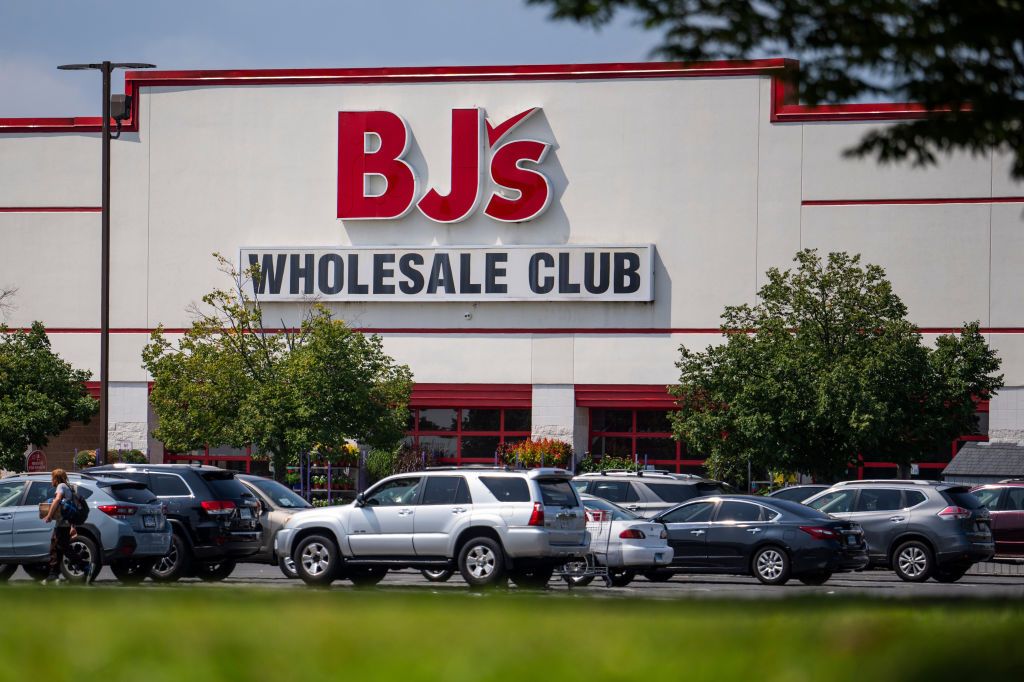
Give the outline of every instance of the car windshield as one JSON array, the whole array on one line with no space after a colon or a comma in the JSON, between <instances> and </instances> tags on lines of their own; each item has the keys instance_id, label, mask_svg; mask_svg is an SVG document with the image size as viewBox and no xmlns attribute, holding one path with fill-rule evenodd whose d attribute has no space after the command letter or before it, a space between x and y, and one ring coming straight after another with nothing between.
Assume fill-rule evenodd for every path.
<instances>
[{"instance_id":1,"label":"car windshield","mask_svg":"<svg viewBox=\"0 0 1024 682\"><path fill-rule=\"evenodd\" d=\"M590 511L597 510L611 513L611 520L616 521L620 521L637 520L642 518L632 512L600 498L588 497L583 500L586 511Z\"/></svg>"},{"instance_id":2,"label":"car windshield","mask_svg":"<svg viewBox=\"0 0 1024 682\"><path fill-rule=\"evenodd\" d=\"M313 506L300 496L280 483L270 479L258 478L256 479L248 479L247 481L275 503L274 504L283 508L308 508Z\"/></svg>"}]
</instances>

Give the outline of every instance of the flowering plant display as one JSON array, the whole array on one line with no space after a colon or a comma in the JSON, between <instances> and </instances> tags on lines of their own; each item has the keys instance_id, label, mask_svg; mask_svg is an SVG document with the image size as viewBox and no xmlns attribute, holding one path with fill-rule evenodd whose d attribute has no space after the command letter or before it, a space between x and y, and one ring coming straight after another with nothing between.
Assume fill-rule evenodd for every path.
<instances>
[{"instance_id":1,"label":"flowering plant display","mask_svg":"<svg viewBox=\"0 0 1024 682\"><path fill-rule=\"evenodd\" d=\"M557 467L566 468L571 464L573 453L572 446L568 443L557 439L544 438L536 440L525 440L502 444L499 448L498 453L500 460L507 465L525 468L548 467Z\"/></svg>"}]
</instances>

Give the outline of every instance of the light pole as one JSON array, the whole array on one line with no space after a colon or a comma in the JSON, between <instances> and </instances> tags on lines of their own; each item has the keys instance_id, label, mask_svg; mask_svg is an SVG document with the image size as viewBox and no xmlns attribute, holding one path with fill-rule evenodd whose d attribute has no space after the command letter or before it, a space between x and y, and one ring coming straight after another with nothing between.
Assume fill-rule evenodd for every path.
<instances>
[{"instance_id":1,"label":"light pole","mask_svg":"<svg viewBox=\"0 0 1024 682\"><path fill-rule=\"evenodd\" d=\"M98 70L102 72L101 193L102 197L101 230L101 337L100 360L100 416L101 436L100 447L96 454L96 464L104 464L108 448L109 350L109 302L110 258L110 136L111 74L116 68L142 69L155 68L154 64L138 63L116 63L105 61L101 63L59 65L58 70Z\"/></svg>"}]
</instances>

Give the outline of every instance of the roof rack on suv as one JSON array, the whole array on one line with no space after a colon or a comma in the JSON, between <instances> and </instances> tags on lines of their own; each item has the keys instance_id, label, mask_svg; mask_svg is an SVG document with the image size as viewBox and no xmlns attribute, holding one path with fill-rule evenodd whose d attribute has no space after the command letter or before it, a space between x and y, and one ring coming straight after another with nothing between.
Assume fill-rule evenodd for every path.
<instances>
[{"instance_id":1,"label":"roof rack on suv","mask_svg":"<svg viewBox=\"0 0 1024 682\"><path fill-rule=\"evenodd\" d=\"M424 471L441 471L464 470L483 470L506 471L512 471L513 469L506 465L501 466L478 464L466 464L462 465L453 465L433 466L425 467Z\"/></svg>"},{"instance_id":2,"label":"roof rack on suv","mask_svg":"<svg viewBox=\"0 0 1024 682\"><path fill-rule=\"evenodd\" d=\"M1024 483L1024 478L1017 477L1015 478L1010 478L1004 479L999 481L999 483Z\"/></svg>"},{"instance_id":3,"label":"roof rack on suv","mask_svg":"<svg viewBox=\"0 0 1024 682\"><path fill-rule=\"evenodd\" d=\"M674 477L673 473L663 469L647 470L612 469L608 469L597 472L590 472L582 475L598 475L605 476L611 474L620 474L635 475L641 477L648 475L657 476Z\"/></svg>"},{"instance_id":4,"label":"roof rack on suv","mask_svg":"<svg viewBox=\"0 0 1024 682\"><path fill-rule=\"evenodd\" d=\"M931 486L942 484L938 481L917 479L866 479L860 480L843 481L835 483L834 487L851 485L872 484L893 485L897 484L901 485L906 484L910 485Z\"/></svg>"}]
</instances>

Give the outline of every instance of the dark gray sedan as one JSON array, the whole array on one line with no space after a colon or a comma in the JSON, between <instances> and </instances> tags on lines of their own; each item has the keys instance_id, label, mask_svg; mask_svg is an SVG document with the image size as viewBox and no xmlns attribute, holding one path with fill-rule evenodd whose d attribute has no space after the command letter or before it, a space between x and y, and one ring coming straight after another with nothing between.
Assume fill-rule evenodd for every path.
<instances>
[{"instance_id":1,"label":"dark gray sedan","mask_svg":"<svg viewBox=\"0 0 1024 682\"><path fill-rule=\"evenodd\" d=\"M274 542L277 532L295 512L312 507L310 503L290 489L278 482L268 478L249 474L239 474L235 477L254 493L261 506L260 522L263 529L260 551L243 560L248 563L261 563L279 566L283 574L289 578L298 578L294 564L290 557L278 557L274 551Z\"/></svg>"},{"instance_id":2,"label":"dark gray sedan","mask_svg":"<svg viewBox=\"0 0 1024 682\"><path fill-rule=\"evenodd\" d=\"M857 523L838 521L823 513L794 502L763 497L732 495L700 498L665 511L653 518L666 526L674 556L671 567L644 573L649 580L658 582L669 580L676 573L710 573L752 575L766 585L782 585L792 577L808 585L821 585L835 572L863 569L869 563L863 532Z\"/></svg>"}]
</instances>

